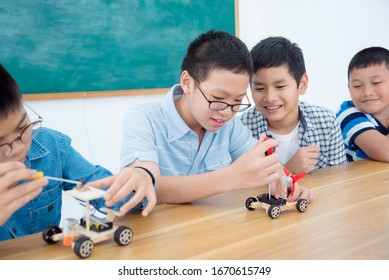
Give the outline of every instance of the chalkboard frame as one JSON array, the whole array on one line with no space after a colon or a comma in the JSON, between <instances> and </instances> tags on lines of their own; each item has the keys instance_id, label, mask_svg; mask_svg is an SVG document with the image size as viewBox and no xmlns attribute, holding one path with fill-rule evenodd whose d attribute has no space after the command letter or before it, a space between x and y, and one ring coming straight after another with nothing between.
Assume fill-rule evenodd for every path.
<instances>
[{"instance_id":1,"label":"chalkboard frame","mask_svg":"<svg viewBox=\"0 0 389 280\"><path fill-rule=\"evenodd\" d=\"M61 92L35 93L23 93L23 99L27 101L52 100L68 99L91 98L105 97L124 96L149 95L158 94L162 94L168 91L168 88L146 88L142 89L136 89L114 90L90 91L64 92ZM238 15L238 0L234 0L234 13L235 17L234 24L235 30L235 35L239 36L238 32L239 28L238 23L239 22Z\"/></svg>"}]
</instances>

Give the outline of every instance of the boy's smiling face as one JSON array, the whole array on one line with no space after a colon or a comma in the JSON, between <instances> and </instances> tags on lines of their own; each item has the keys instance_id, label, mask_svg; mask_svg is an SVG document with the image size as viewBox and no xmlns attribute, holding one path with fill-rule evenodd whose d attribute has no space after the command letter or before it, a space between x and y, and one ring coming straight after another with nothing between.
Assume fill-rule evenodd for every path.
<instances>
[{"instance_id":1,"label":"boy's smiling face","mask_svg":"<svg viewBox=\"0 0 389 280\"><path fill-rule=\"evenodd\" d=\"M178 105L180 114L191 129L198 133L204 129L210 131L217 131L229 121L236 113L232 111L231 106L221 111L216 111L209 109L209 104L206 98L210 101L220 101L232 104L249 103L245 98L248 85L249 85L249 73L240 74L236 74L228 70L218 69L213 69L209 74L206 80L201 82L197 80L199 87L197 86L193 78L188 74L183 73L181 80L181 85L185 93L183 97L187 100ZM200 92L200 87L205 96Z\"/></svg>"},{"instance_id":2,"label":"boy's smiling face","mask_svg":"<svg viewBox=\"0 0 389 280\"><path fill-rule=\"evenodd\" d=\"M260 68L253 76L251 88L254 102L259 111L264 115L267 120L269 128L272 132L280 134L286 134L293 130L297 124L299 120L298 100L300 95L304 94L306 90L308 82L307 74L304 74L298 87L296 81L290 74L286 66L278 66L280 67Z\"/></svg>"},{"instance_id":3,"label":"boy's smiling face","mask_svg":"<svg viewBox=\"0 0 389 280\"><path fill-rule=\"evenodd\" d=\"M389 69L386 68L384 63L380 65L375 65L364 68L356 69L355 67L350 73L348 86L352 100L355 106L362 111L373 115L379 119L387 119L389 116Z\"/></svg>"},{"instance_id":4,"label":"boy's smiling face","mask_svg":"<svg viewBox=\"0 0 389 280\"><path fill-rule=\"evenodd\" d=\"M6 118L0 118L0 145L7 143L10 143L16 139L26 127L30 124L30 120L22 104L18 109L13 112L10 112ZM31 140L24 143L18 140L12 143L12 151L8 156L3 153L5 146L0 147L0 162L14 161L18 161L23 162L30 148L31 144Z\"/></svg>"}]
</instances>

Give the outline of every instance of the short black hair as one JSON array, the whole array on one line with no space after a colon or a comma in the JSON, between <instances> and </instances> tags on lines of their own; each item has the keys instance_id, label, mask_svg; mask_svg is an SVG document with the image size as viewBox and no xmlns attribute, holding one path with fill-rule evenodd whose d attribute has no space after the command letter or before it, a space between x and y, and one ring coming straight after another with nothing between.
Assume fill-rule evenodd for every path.
<instances>
[{"instance_id":1,"label":"short black hair","mask_svg":"<svg viewBox=\"0 0 389 280\"><path fill-rule=\"evenodd\" d=\"M386 68L389 69L389 51L386 49L382 47L371 47L363 49L356 54L354 56L351 60L348 67L348 80L353 69L358 69L365 68L376 65L380 65L384 63Z\"/></svg>"},{"instance_id":2,"label":"short black hair","mask_svg":"<svg viewBox=\"0 0 389 280\"><path fill-rule=\"evenodd\" d=\"M13 78L3 66L4 65L0 64L0 118L7 118L8 114L13 112L17 110L21 106L22 102L22 95L18 86L16 82Z\"/></svg>"},{"instance_id":3,"label":"short black hair","mask_svg":"<svg viewBox=\"0 0 389 280\"><path fill-rule=\"evenodd\" d=\"M253 61L254 73L261 69L266 68L285 66L287 67L290 74L296 81L297 85L299 85L301 78L306 72L305 63L303 53L300 47L296 44L285 38L280 36L270 37L262 40L253 47L250 53Z\"/></svg>"},{"instance_id":4,"label":"short black hair","mask_svg":"<svg viewBox=\"0 0 389 280\"><path fill-rule=\"evenodd\" d=\"M249 51L246 45L237 37L227 32L222 31L210 30L198 36L189 46L181 66L182 71L188 71L199 82L204 81L208 76L210 71L216 69L223 69L231 71L238 74L247 73L250 79L253 73L253 66Z\"/></svg>"}]
</instances>

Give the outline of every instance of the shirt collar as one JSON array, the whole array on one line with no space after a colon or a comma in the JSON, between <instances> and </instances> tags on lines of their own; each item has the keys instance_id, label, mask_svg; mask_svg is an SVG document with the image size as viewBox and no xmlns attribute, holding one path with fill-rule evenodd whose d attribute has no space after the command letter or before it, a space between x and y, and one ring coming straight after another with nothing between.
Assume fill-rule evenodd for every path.
<instances>
[{"instance_id":1,"label":"shirt collar","mask_svg":"<svg viewBox=\"0 0 389 280\"><path fill-rule=\"evenodd\" d=\"M45 156L51 152L41 143L35 138L31 140L32 141L30 149L25 159L29 161L41 158Z\"/></svg>"},{"instance_id":2,"label":"shirt collar","mask_svg":"<svg viewBox=\"0 0 389 280\"><path fill-rule=\"evenodd\" d=\"M264 115L261 113L260 112L256 106L253 106L255 107L249 109L246 116L247 116L248 120L258 120L257 124L260 128L261 126L267 137L272 137L271 134L270 130L269 130L267 121Z\"/></svg>"},{"instance_id":3,"label":"shirt collar","mask_svg":"<svg viewBox=\"0 0 389 280\"><path fill-rule=\"evenodd\" d=\"M305 106L306 108L306 103L301 101L299 101L299 120L302 125L304 129L304 131L310 130L314 130L315 129L314 126L311 121L306 111Z\"/></svg>"},{"instance_id":4,"label":"shirt collar","mask_svg":"<svg viewBox=\"0 0 389 280\"><path fill-rule=\"evenodd\" d=\"M163 109L163 113L166 119L167 127L167 133L169 142L172 142L182 137L186 134L192 131L179 114L175 106L174 101L181 97L183 95L183 91L180 85L176 83L166 95L163 100L162 105Z\"/></svg>"}]
</instances>

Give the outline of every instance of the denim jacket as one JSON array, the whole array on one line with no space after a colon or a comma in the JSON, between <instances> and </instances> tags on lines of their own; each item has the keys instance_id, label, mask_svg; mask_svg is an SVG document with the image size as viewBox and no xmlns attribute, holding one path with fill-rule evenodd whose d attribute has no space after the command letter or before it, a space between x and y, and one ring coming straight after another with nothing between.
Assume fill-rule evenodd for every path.
<instances>
[{"instance_id":1,"label":"denim jacket","mask_svg":"<svg viewBox=\"0 0 389 280\"><path fill-rule=\"evenodd\" d=\"M32 141L30 149L25 161L25 166L38 171L42 171L45 175L55 177L80 181L84 183L92 181L112 175L108 170L98 165L94 166L78 153L71 145L71 139L67 136L57 131L46 128L42 128L40 132ZM43 231L48 225L59 225L61 218L62 196L62 190L68 190L74 188L76 185L49 180L49 184L44 187L42 192L36 197L14 213L0 229L0 241L18 237ZM131 195L114 206L113 209L118 210L124 203L128 201ZM93 205L98 209L104 205L104 200L100 199ZM138 211L146 202L142 200L142 204L137 205L131 212Z\"/></svg>"}]
</instances>

